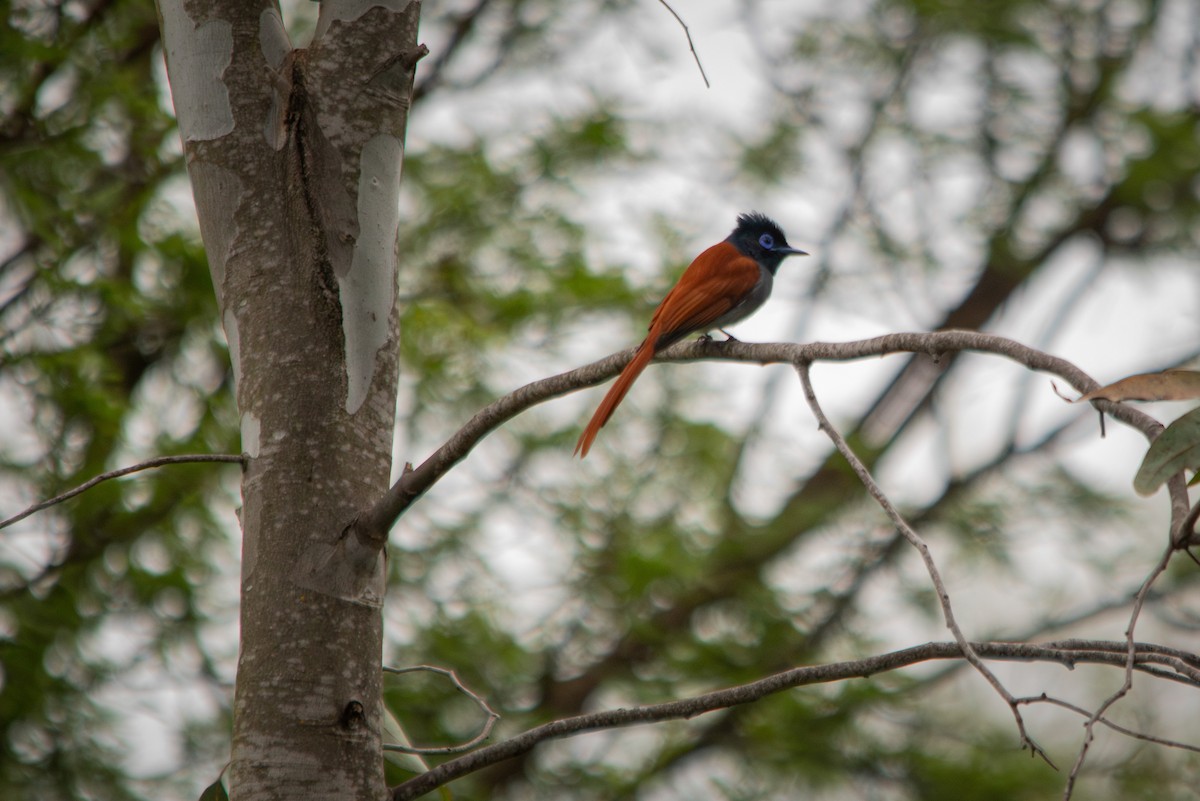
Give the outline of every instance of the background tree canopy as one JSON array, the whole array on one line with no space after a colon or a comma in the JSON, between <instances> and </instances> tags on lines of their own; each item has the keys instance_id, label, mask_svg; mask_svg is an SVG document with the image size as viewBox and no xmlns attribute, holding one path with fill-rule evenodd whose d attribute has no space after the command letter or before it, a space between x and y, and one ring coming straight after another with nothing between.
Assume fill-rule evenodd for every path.
<instances>
[{"instance_id":1,"label":"background tree canopy","mask_svg":"<svg viewBox=\"0 0 1200 801\"><path fill-rule=\"evenodd\" d=\"M696 3L680 6L714 88L705 90L679 27L659 3L474 0L428 4L402 184L400 391L395 462L420 461L483 405L529 381L594 360L640 340L650 310L692 255L728 233L739 210L767 211L812 258L784 264L769 308L736 330L744 340L842 340L901 330L971 328L1000 333L1072 360L1102 381L1194 360L1199 347L1200 78L1196 0L1087 2ZM569 461L572 443L600 393L586 392L516 418L409 512L392 535L385 662L450 666L504 716L499 736L578 712L666 700L784 670L946 637L921 561L880 514L814 424L788 368L706 363L649 369L583 464ZM157 454L240 451L226 348L192 211L152 7L119 1L8 4L0 49L0 517L108 470ZM3 798L195 798L228 759L231 689L237 644L237 473L229 467L190 464L109 483L0 532L0 788ZM1122 638L1132 594L1164 548L1164 499L1135 500L1129 486L1145 443L1116 425L1100 440L1094 414L1060 403L1042 378L988 356L817 365L813 375L825 406L935 550L968 635L976 639ZM957 662L919 669L801 690L681 723L621 730L551 744L456 784L460 797L573 798L1049 798L1061 793L1063 776L1019 750L1008 709ZM1193 798L1200 774L1197 755L1102 732L1081 780L1087 798ZM389 678L387 700L416 744L466 740L480 722L471 702L435 679ZM1200 611L1196 565L1180 558L1160 583L1138 631L1195 647ZM1198 710L1194 692L1142 679L1112 717L1131 728L1186 741ZM997 667L1015 694L1054 693L1086 706L1121 684L1111 668ZM1062 709L1030 710L1032 732L1061 766L1075 759L1082 719ZM311 23L307 6L291 9L297 40ZM388 779L403 780L414 766L398 759ZM1180 406L1149 408L1166 422Z\"/></svg>"}]
</instances>

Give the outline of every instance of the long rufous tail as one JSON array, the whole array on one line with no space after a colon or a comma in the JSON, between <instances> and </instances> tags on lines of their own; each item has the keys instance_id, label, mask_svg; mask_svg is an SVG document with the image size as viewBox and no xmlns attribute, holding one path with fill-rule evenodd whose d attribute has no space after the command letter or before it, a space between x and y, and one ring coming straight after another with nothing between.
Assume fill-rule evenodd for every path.
<instances>
[{"instance_id":1,"label":"long rufous tail","mask_svg":"<svg viewBox=\"0 0 1200 801\"><path fill-rule=\"evenodd\" d=\"M578 441L574 453L582 458L586 457L601 427L603 427L641 373L652 361L655 350L649 337L639 348L632 359L622 371L613 385L603 399Z\"/></svg>"}]
</instances>

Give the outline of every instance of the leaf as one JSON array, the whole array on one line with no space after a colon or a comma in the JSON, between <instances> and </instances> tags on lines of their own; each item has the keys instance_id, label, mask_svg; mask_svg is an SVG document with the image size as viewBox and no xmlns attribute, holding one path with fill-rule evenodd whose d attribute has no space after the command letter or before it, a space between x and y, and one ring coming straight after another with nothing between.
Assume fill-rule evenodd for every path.
<instances>
[{"instance_id":1,"label":"leaf","mask_svg":"<svg viewBox=\"0 0 1200 801\"><path fill-rule=\"evenodd\" d=\"M385 751L384 755L386 759L412 775L416 775L429 771L431 767L422 755L395 751ZM401 745L412 746L411 741L390 707L385 703L383 710L383 722L385 741L390 739Z\"/></svg>"},{"instance_id":2,"label":"leaf","mask_svg":"<svg viewBox=\"0 0 1200 801\"><path fill-rule=\"evenodd\" d=\"M1152 495L1167 479L1185 469L1200 470L1200 407L1176 420L1152 443L1134 479L1133 486L1138 493L1144 496Z\"/></svg>"},{"instance_id":3,"label":"leaf","mask_svg":"<svg viewBox=\"0 0 1200 801\"><path fill-rule=\"evenodd\" d=\"M1085 394L1071 403L1076 403L1100 399L1116 402L1131 400L1150 401L1163 401L1184 400L1200 398L1200 372L1187 370L1173 369L1160 372L1134 375Z\"/></svg>"},{"instance_id":4,"label":"leaf","mask_svg":"<svg viewBox=\"0 0 1200 801\"><path fill-rule=\"evenodd\" d=\"M229 801L229 796L223 784L220 775L216 780L204 790L200 796L198 801Z\"/></svg>"}]
</instances>

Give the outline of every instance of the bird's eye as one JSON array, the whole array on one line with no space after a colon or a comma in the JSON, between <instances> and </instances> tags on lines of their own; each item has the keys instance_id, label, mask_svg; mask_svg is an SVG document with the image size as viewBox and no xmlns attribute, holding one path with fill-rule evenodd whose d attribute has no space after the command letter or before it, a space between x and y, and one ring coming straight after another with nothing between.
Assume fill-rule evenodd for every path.
<instances>
[{"instance_id":1,"label":"bird's eye","mask_svg":"<svg viewBox=\"0 0 1200 801\"><path fill-rule=\"evenodd\" d=\"M764 249L769 250L773 249L775 243L772 235L768 233L763 233L759 239L759 243Z\"/></svg>"}]
</instances>

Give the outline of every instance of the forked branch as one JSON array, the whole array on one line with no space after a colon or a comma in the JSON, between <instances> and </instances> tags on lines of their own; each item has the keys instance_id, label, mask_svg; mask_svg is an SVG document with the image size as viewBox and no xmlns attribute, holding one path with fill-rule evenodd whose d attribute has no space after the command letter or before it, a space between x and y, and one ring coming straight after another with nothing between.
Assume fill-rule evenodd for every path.
<instances>
[{"instance_id":1,"label":"forked branch","mask_svg":"<svg viewBox=\"0 0 1200 801\"><path fill-rule=\"evenodd\" d=\"M1056 767L1048 755L1028 733L1016 699L1003 685L995 674L982 661L963 633L955 618L950 597L927 543L907 522L874 479L869 470L849 446L845 439L824 413L811 382L809 363L800 363L796 365L806 399L819 425L850 465L869 493L876 501L901 534L920 554L939 600L945 622L966 659L988 682L1007 703L1015 719L1022 746L1028 748L1052 767Z\"/></svg>"}]
</instances>

